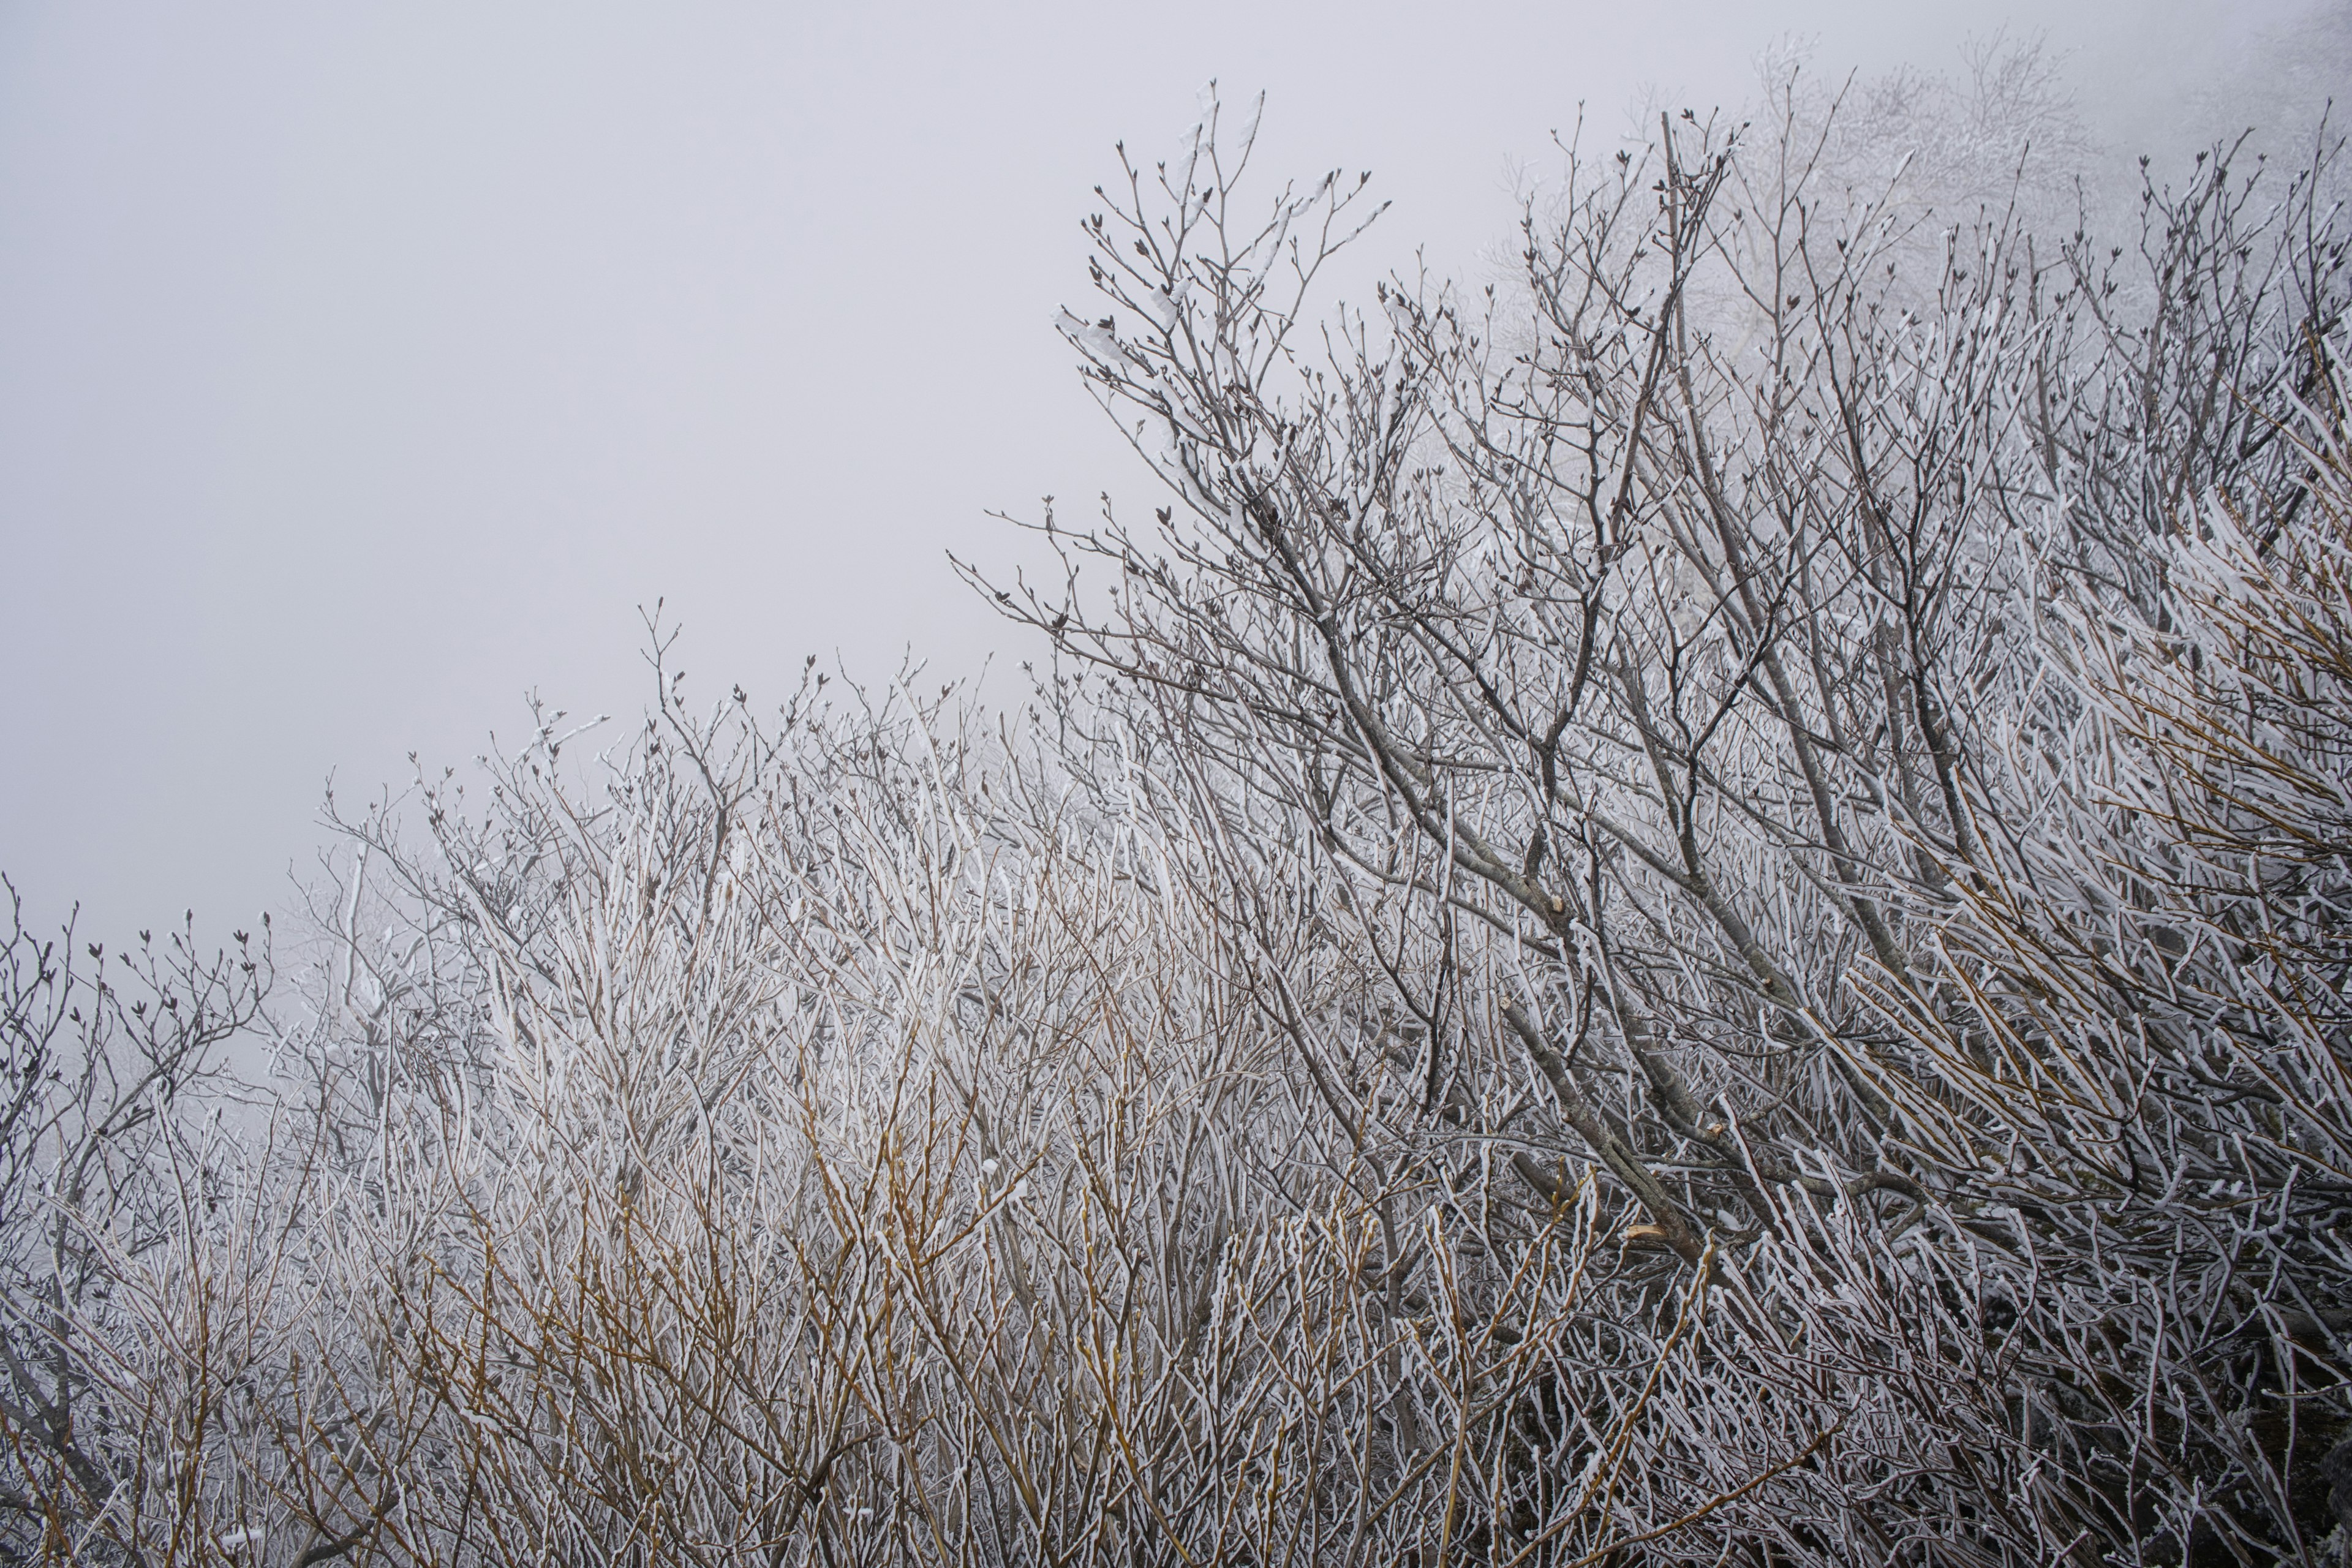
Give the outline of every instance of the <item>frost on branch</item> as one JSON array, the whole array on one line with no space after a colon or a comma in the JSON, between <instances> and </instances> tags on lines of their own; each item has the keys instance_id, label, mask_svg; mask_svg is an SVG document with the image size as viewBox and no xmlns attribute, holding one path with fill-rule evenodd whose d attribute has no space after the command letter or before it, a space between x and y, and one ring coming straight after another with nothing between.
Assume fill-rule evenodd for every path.
<instances>
[{"instance_id":1,"label":"frost on branch","mask_svg":"<svg viewBox=\"0 0 2352 1568\"><path fill-rule=\"evenodd\" d=\"M1057 323L1156 486L1150 524L1048 529L1067 579L990 589L1055 650L1021 710L991 713L908 673L698 705L652 625L652 708L618 732L534 710L529 739L368 811L330 803L349 847L320 890L308 980L257 1021L254 971L158 957L135 988L21 936L8 949L7 1376L0 1544L27 1559L321 1562L2084 1563L2326 1561L2345 1552L2352 1134L2345 854L2352 847L2352 492L2342 396L2346 242L2326 179L2208 159L2182 186L2150 185L2138 247L2029 227L2025 202L1931 216L1928 195L1982 184L2001 125L1934 167L1889 148L1954 109L1913 81L1880 132L1837 129L1859 105L1779 78L1779 108L1741 126L1668 112L1640 153L1585 153L1527 204L1517 278L1476 290L1392 279L1358 310L1314 296L1365 213L1353 179L1252 194L1252 136L1214 100L1167 163L1123 162L1093 218L1095 299ZM222 1035L269 1023L278 1078L231 1124L201 1067ZM1992 71L1996 100L2036 105L2032 76Z\"/></svg>"}]
</instances>

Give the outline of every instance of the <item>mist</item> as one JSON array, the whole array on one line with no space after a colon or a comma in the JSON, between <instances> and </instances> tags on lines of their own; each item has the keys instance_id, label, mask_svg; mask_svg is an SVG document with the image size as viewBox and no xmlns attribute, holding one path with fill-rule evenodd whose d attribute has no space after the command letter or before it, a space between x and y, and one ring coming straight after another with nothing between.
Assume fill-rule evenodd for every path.
<instances>
[{"instance_id":1,"label":"mist","mask_svg":"<svg viewBox=\"0 0 2352 1568\"><path fill-rule=\"evenodd\" d=\"M1086 292L1080 220L1119 140L1148 150L1188 121L1202 82L1269 98L1257 165L1270 176L1368 168L1391 209L1330 290L1360 297L1391 268L1475 276L1511 230L1514 190L1576 121L1612 137L1641 103L1738 104L1759 51L1794 36L1820 73L1961 70L1968 43L2043 29L2094 147L2093 183L2128 191L2139 149L2174 162L2245 123L2305 121L2345 73L2347 12L2275 0L2021 8L1958 5L1559 5L1241 7L711 7L657 15L614 7L10 6L0 22L0 644L10 679L0 785L0 859L36 920L113 934L195 910L208 930L290 905L317 862L322 790L364 799L522 731L527 689L574 712L635 713L648 695L642 616L660 600L696 689L780 697L807 656L879 685L907 667L1006 691L1034 648L948 571L949 550L1007 574L1029 558L1003 521L1152 491L1078 382L1052 316Z\"/></svg>"}]
</instances>

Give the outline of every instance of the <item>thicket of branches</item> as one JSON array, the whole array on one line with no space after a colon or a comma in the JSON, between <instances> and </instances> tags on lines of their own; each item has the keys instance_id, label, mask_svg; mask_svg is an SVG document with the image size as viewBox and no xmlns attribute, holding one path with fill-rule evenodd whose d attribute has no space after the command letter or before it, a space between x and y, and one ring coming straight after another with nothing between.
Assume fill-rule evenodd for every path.
<instances>
[{"instance_id":1,"label":"thicket of branches","mask_svg":"<svg viewBox=\"0 0 2352 1568\"><path fill-rule=\"evenodd\" d=\"M1783 76L1772 111L1737 130L1685 114L1529 199L1517 276L1479 289L1394 279L1365 310L1312 314L1317 276L1365 219L1355 181L1252 195L1247 126L1216 105L1168 161L1127 161L1090 221L1097 303L1064 322L1095 386L1166 492L1152 521L1041 520L1067 582L982 585L1054 650L1031 705L994 717L910 683L690 707L656 627L656 703L618 745L543 712L522 749L337 821L351 848L320 896L304 984L263 1007L267 941L205 963L187 933L123 961L16 930L5 948L0 1554L88 1563L2047 1563L2343 1561L2352 1535L2352 487L2341 376L2348 257L2329 142L2295 171L2216 153L2147 192L2131 235L2034 231L2043 197L1980 201L2000 128L1905 156ZM220 1073L225 1047L268 1037L266 1093Z\"/></svg>"}]
</instances>

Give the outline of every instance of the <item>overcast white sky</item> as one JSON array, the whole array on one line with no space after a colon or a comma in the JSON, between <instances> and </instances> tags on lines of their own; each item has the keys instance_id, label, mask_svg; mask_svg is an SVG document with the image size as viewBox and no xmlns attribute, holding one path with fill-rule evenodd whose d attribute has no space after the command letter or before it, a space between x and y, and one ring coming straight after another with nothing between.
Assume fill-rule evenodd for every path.
<instances>
[{"instance_id":1,"label":"overcast white sky","mask_svg":"<svg viewBox=\"0 0 2352 1568\"><path fill-rule=\"evenodd\" d=\"M1822 68L1955 67L1965 37L2046 28L2105 126L2168 128L2199 78L2260 31L2294 26L2307 0L2084 0L2048 6L1861 0L1395 4L595 5L0 4L0 861L43 921L81 900L87 933L106 938L194 907L213 933L285 903L314 859L323 780L350 797L407 779L406 752L463 764L492 728L520 733L520 692L633 714L644 697L635 605L667 595L697 687L779 696L809 651L882 678L908 646L945 675L1029 651L950 578L942 552L1005 563L1018 546L987 511L1142 487L1087 401L1048 320L1085 292L1080 219L1119 139L1156 148L1181 130L1205 79L1270 95L1261 166L1305 174L1367 167L1395 206L1358 276L1423 245L1439 269L1465 271L1511 222L1504 171L1588 104L1612 129L1645 86L1699 107L1744 96L1750 58L1780 33L1817 34Z\"/></svg>"}]
</instances>

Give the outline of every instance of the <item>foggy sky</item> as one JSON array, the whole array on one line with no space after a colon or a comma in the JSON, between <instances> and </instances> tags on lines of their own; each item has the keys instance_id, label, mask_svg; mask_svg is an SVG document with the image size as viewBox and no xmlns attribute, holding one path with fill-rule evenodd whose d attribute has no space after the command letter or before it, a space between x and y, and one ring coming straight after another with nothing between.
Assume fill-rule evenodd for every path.
<instances>
[{"instance_id":1,"label":"foggy sky","mask_svg":"<svg viewBox=\"0 0 2352 1568\"><path fill-rule=\"evenodd\" d=\"M1348 279L1405 264L1418 244L1436 270L1469 274L1510 226L1509 159L1538 161L1580 104L1612 133L1645 89L1701 108L1746 95L1753 54L1781 33L1818 34L1818 68L1955 67L1965 37L2046 28L2102 136L2174 136L2201 79L2258 32L2291 25L2302 0L2105 0L2048 7L1822 0L1772 9L1735 3L845 5L0 5L0 861L44 921L81 900L85 931L105 939L194 906L206 933L284 906L314 862L323 781L352 800L410 777L405 753L463 765L495 729L520 739L526 688L574 710L635 714L646 697L636 607L666 595L694 689L782 697L807 652L884 680L909 647L942 679L1034 652L950 576L943 552L1006 567L1020 545L987 511L1149 489L1085 395L1049 320L1086 293L1081 219L1121 137L1146 153L1171 142L1212 76L1232 99L1270 93L1258 168L1286 175L1370 168L1393 208Z\"/></svg>"}]
</instances>

